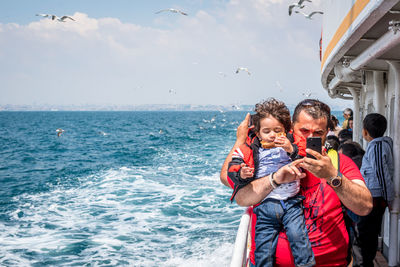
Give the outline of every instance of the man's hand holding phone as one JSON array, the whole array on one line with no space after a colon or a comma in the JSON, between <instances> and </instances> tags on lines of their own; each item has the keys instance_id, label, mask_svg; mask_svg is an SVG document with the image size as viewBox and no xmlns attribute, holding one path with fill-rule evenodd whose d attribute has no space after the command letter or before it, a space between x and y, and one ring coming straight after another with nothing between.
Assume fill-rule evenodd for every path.
<instances>
[{"instance_id":1,"label":"man's hand holding phone","mask_svg":"<svg viewBox=\"0 0 400 267\"><path fill-rule=\"evenodd\" d=\"M327 179L336 175L337 171L333 165L330 158L327 154L324 147L322 147L321 142L321 137L312 137L307 139L307 150L306 148L307 157L303 158L303 162L299 166L312 173L317 177Z\"/></svg>"}]
</instances>

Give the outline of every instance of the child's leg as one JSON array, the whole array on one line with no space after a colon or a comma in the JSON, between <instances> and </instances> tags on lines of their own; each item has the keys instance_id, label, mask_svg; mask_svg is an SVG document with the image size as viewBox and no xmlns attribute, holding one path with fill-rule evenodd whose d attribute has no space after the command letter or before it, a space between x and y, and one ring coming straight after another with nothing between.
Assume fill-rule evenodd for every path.
<instances>
[{"instance_id":1,"label":"child's leg","mask_svg":"<svg viewBox=\"0 0 400 267\"><path fill-rule=\"evenodd\" d=\"M272 200L265 200L263 203L253 209L256 216L257 220L255 228L255 242L256 246L255 253L255 260L256 266L273 266L275 253L278 239L278 235L281 229L281 219L283 215L283 211L282 207L278 201Z\"/></svg>"},{"instance_id":2,"label":"child's leg","mask_svg":"<svg viewBox=\"0 0 400 267\"><path fill-rule=\"evenodd\" d=\"M286 207L286 211L283 217L283 224L291 247L295 262L296 266L315 266L315 261L314 256L308 236L303 213L302 200L303 199L300 195L285 201Z\"/></svg>"}]
</instances>

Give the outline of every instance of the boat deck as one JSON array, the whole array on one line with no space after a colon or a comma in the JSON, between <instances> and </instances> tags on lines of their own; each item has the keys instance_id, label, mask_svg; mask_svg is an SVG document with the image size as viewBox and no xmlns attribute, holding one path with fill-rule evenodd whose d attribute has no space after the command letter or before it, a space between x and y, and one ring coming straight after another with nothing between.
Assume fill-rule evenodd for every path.
<instances>
[{"instance_id":1,"label":"boat deck","mask_svg":"<svg viewBox=\"0 0 400 267\"><path fill-rule=\"evenodd\" d=\"M378 251L374 260L374 267L388 267L388 264L386 260L382 254Z\"/></svg>"}]
</instances>

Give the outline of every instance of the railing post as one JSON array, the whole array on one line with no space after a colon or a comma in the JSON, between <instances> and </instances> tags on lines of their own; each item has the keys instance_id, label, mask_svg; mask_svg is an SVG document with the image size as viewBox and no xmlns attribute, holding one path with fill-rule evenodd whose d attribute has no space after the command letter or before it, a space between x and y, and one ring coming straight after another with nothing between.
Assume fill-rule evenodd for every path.
<instances>
[{"instance_id":1,"label":"railing post","mask_svg":"<svg viewBox=\"0 0 400 267\"><path fill-rule=\"evenodd\" d=\"M249 228L251 223L251 209L253 208L247 208L246 212L242 215L236 238L232 257L230 267L241 267L245 266L247 259L247 244Z\"/></svg>"},{"instance_id":2,"label":"railing post","mask_svg":"<svg viewBox=\"0 0 400 267\"><path fill-rule=\"evenodd\" d=\"M388 260L388 265L393 267L398 265L399 249L398 245L399 241L398 229L400 208L400 62L396 62L388 61L389 66L390 64L390 69L393 73L395 82L394 90L395 94L394 109L394 117L393 121L394 125L393 142L394 171L393 183L394 185L395 197L392 203L390 211L389 245Z\"/></svg>"}]
</instances>

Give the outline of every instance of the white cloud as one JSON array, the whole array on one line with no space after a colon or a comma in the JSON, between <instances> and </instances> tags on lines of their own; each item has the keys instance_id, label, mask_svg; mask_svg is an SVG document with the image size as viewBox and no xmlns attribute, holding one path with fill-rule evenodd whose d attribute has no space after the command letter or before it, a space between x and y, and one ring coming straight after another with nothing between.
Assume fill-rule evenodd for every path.
<instances>
[{"instance_id":1,"label":"white cloud","mask_svg":"<svg viewBox=\"0 0 400 267\"><path fill-rule=\"evenodd\" d=\"M76 21L62 23L43 18L27 25L9 24L0 24L0 59L3 63L0 69L0 79L5 82L1 89L2 98L0 104L15 103L20 104L33 102L63 104L102 103L125 104L160 103L226 104L239 102L252 104L272 94L279 94L275 85L278 76L282 85L294 94L287 93L287 101L296 102L299 96L298 85L324 93L320 88L318 54L319 26L311 23L321 24L316 20L311 22L297 17L287 17L287 4L279 0L231 0L224 9L213 11L200 10L189 16L164 16L155 18L154 27L121 22L118 18L92 18L86 14L78 12L73 15ZM253 75L235 75L234 70L239 66L250 67ZM309 77L298 69L314 69L314 76ZM218 72L229 73L228 77L222 79ZM178 93L172 97L168 92L171 88Z\"/></svg>"}]
</instances>

